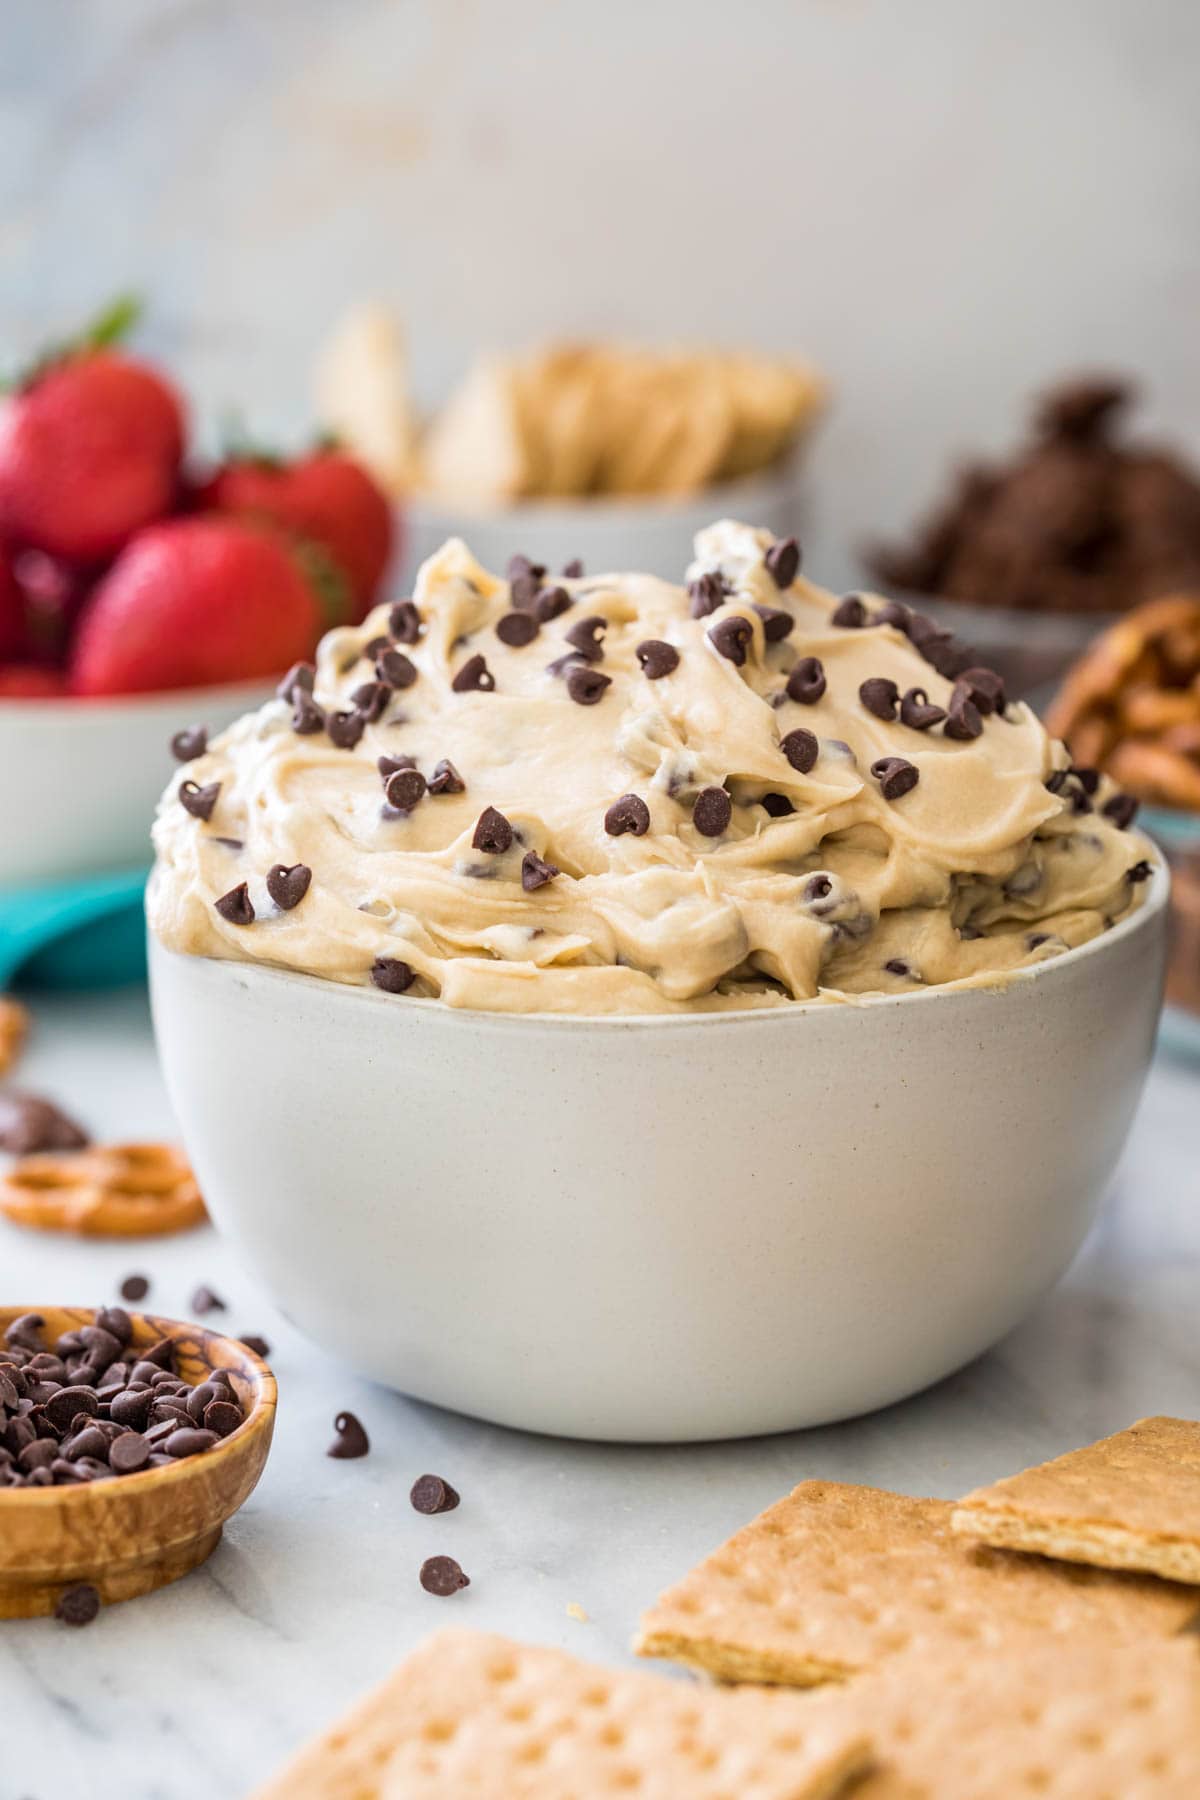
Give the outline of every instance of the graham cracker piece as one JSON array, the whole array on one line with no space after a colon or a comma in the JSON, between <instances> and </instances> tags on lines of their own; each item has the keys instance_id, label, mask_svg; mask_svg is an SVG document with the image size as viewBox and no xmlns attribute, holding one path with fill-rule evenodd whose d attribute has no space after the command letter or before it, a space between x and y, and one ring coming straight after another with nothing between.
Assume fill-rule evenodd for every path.
<instances>
[{"instance_id":1,"label":"graham cracker piece","mask_svg":"<svg viewBox=\"0 0 1200 1800\"><path fill-rule=\"evenodd\" d=\"M902 1656L849 1684L811 1697L809 1703L818 1717L870 1728L876 1742L877 1767L854 1791L854 1800L1092 1800L1189 1800L1200 1793L1200 1647L1194 1638L1133 1646L1099 1646L1084 1640L1051 1643L1014 1634L999 1651L981 1656L948 1649Z\"/></svg>"},{"instance_id":2,"label":"graham cracker piece","mask_svg":"<svg viewBox=\"0 0 1200 1800\"><path fill-rule=\"evenodd\" d=\"M1110 1574L966 1544L950 1532L951 1502L913 1498L865 1487L808 1480L753 1521L660 1598L642 1620L637 1653L685 1662L726 1681L806 1686L847 1677L912 1648L954 1646L959 1656L977 1655L1018 1627L1104 1643L1168 1636L1186 1623L1198 1610L1195 1592L1139 1576Z\"/></svg>"},{"instance_id":3,"label":"graham cracker piece","mask_svg":"<svg viewBox=\"0 0 1200 1800\"><path fill-rule=\"evenodd\" d=\"M483 356L476 361L429 428L422 449L423 476L431 494L449 499L499 505L536 490L536 446L530 441L523 410L519 368L509 359Z\"/></svg>"},{"instance_id":4,"label":"graham cracker piece","mask_svg":"<svg viewBox=\"0 0 1200 1800\"><path fill-rule=\"evenodd\" d=\"M1162 1416L1142 1419L1124 1431L968 1494L952 1513L953 1531L991 1545L1112 1569L1144 1571L1178 1582L1200 1584L1200 1422Z\"/></svg>"},{"instance_id":5,"label":"graham cracker piece","mask_svg":"<svg viewBox=\"0 0 1200 1800\"><path fill-rule=\"evenodd\" d=\"M15 1000L5 995L0 995L0 1075L7 1074L19 1059L29 1028L29 1014L25 1007Z\"/></svg>"},{"instance_id":6,"label":"graham cracker piece","mask_svg":"<svg viewBox=\"0 0 1200 1800\"><path fill-rule=\"evenodd\" d=\"M834 1800L870 1763L870 1735L861 1725L814 1717L801 1697L706 1690L641 1673L601 1669L558 1651L527 1647L498 1636L451 1629L430 1638L376 1691L258 1792L255 1800L424 1800L470 1795L475 1800L573 1800L634 1792L648 1800Z\"/></svg>"}]
</instances>

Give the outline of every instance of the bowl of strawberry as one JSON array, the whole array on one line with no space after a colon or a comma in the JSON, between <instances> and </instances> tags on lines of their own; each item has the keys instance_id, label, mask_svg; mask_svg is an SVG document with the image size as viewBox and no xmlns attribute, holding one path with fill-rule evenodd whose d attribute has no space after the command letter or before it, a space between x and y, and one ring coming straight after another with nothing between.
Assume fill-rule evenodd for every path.
<instances>
[{"instance_id":1,"label":"bowl of strawberry","mask_svg":"<svg viewBox=\"0 0 1200 1800\"><path fill-rule=\"evenodd\" d=\"M309 656L330 625L357 623L379 598L396 547L393 507L359 463L328 442L289 459L242 448L203 470L188 461L187 414L182 396L166 375L122 346L136 309L122 302L86 333L49 351L7 391L0 408L0 891L55 884L149 863L149 823L170 764L172 738L204 727L213 733L265 698L283 671Z\"/></svg>"}]
</instances>

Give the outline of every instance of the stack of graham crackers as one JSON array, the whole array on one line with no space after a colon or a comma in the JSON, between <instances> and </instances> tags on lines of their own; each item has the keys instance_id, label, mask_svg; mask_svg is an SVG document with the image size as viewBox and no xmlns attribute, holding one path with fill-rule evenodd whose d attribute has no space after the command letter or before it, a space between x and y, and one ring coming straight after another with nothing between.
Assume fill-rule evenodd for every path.
<instances>
[{"instance_id":1,"label":"stack of graham crackers","mask_svg":"<svg viewBox=\"0 0 1200 1800\"><path fill-rule=\"evenodd\" d=\"M671 1800L1025 1800L1196 1800L1200 1795L1200 1533L1200 1423L1157 1417L952 1503L810 1480L754 1520L661 1597L643 1619L637 1652L685 1663L737 1688L683 1686L645 1674L602 1670L564 1655L466 1631L439 1634L406 1660L388 1683L260 1793L260 1800L432 1800L432 1795L494 1800L581 1800L620 1792Z\"/></svg>"}]
</instances>

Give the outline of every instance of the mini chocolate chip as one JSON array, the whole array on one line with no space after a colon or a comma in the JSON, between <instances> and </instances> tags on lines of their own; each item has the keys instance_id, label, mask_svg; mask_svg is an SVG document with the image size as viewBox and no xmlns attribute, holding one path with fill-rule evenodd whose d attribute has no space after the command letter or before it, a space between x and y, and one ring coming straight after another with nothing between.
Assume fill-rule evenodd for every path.
<instances>
[{"instance_id":1,"label":"mini chocolate chip","mask_svg":"<svg viewBox=\"0 0 1200 1800\"><path fill-rule=\"evenodd\" d=\"M267 1341L261 1335L247 1334L242 1334L239 1340L248 1350L265 1360L270 1355L270 1347Z\"/></svg>"},{"instance_id":2,"label":"mini chocolate chip","mask_svg":"<svg viewBox=\"0 0 1200 1800\"><path fill-rule=\"evenodd\" d=\"M311 695L315 680L315 666L309 662L301 661L293 664L281 681L276 690L277 697L290 704L296 701L297 694L302 692Z\"/></svg>"},{"instance_id":3,"label":"mini chocolate chip","mask_svg":"<svg viewBox=\"0 0 1200 1800\"><path fill-rule=\"evenodd\" d=\"M381 680L375 680L363 684L356 688L350 696L354 710L361 714L366 723L376 723L386 710L392 695L392 689L389 684Z\"/></svg>"},{"instance_id":4,"label":"mini chocolate chip","mask_svg":"<svg viewBox=\"0 0 1200 1800\"><path fill-rule=\"evenodd\" d=\"M788 675L785 691L789 699L800 704L811 705L819 701L826 691L827 683L822 663L814 656L807 656L798 660Z\"/></svg>"},{"instance_id":5,"label":"mini chocolate chip","mask_svg":"<svg viewBox=\"0 0 1200 1800\"><path fill-rule=\"evenodd\" d=\"M719 608L732 590L718 571L707 571L687 584L691 617L697 619L707 616Z\"/></svg>"},{"instance_id":6,"label":"mini chocolate chip","mask_svg":"<svg viewBox=\"0 0 1200 1800\"><path fill-rule=\"evenodd\" d=\"M352 1412L344 1411L336 1415L334 1423L337 1436L326 1452L329 1457L341 1460L357 1459L367 1455L370 1448L368 1436L359 1419Z\"/></svg>"},{"instance_id":7,"label":"mini chocolate chip","mask_svg":"<svg viewBox=\"0 0 1200 1800\"><path fill-rule=\"evenodd\" d=\"M914 613L909 630L910 639L926 662L946 678L953 680L962 668L970 663L971 653L948 632L939 627L924 615Z\"/></svg>"},{"instance_id":8,"label":"mini chocolate chip","mask_svg":"<svg viewBox=\"0 0 1200 1800\"><path fill-rule=\"evenodd\" d=\"M388 805L397 811L404 813L411 812L428 791L426 777L414 768L399 770L389 776L385 784L385 796Z\"/></svg>"},{"instance_id":9,"label":"mini chocolate chip","mask_svg":"<svg viewBox=\"0 0 1200 1800\"><path fill-rule=\"evenodd\" d=\"M170 740L170 748L173 755L179 762L184 763L198 758L206 753L208 745L208 735L206 726L198 725L178 731Z\"/></svg>"},{"instance_id":10,"label":"mini chocolate chip","mask_svg":"<svg viewBox=\"0 0 1200 1800\"><path fill-rule=\"evenodd\" d=\"M98 1589L90 1583L79 1583L64 1590L60 1596L55 1609L55 1616L58 1621L73 1627L82 1627L92 1622L99 1612L101 1603Z\"/></svg>"},{"instance_id":11,"label":"mini chocolate chip","mask_svg":"<svg viewBox=\"0 0 1200 1800\"><path fill-rule=\"evenodd\" d=\"M136 1302L146 1297L150 1289L150 1282L144 1275L133 1273L123 1279L119 1288L119 1293L123 1299Z\"/></svg>"},{"instance_id":12,"label":"mini chocolate chip","mask_svg":"<svg viewBox=\"0 0 1200 1800\"><path fill-rule=\"evenodd\" d=\"M833 881L829 875L822 872L810 876L805 886L804 893L804 900L809 903L818 902L828 898L833 890Z\"/></svg>"},{"instance_id":13,"label":"mini chocolate chip","mask_svg":"<svg viewBox=\"0 0 1200 1800\"><path fill-rule=\"evenodd\" d=\"M598 703L611 683L611 678L594 668L583 664L577 664L568 670L566 678L566 689L569 697L577 704L588 706Z\"/></svg>"},{"instance_id":14,"label":"mini chocolate chip","mask_svg":"<svg viewBox=\"0 0 1200 1800\"><path fill-rule=\"evenodd\" d=\"M786 589L792 585L799 570L801 558L800 545L795 537L774 540L764 555L764 565L779 589Z\"/></svg>"},{"instance_id":15,"label":"mini chocolate chip","mask_svg":"<svg viewBox=\"0 0 1200 1800\"><path fill-rule=\"evenodd\" d=\"M866 710L880 720L891 721L895 720L899 699L899 691L895 682L886 678L876 677L865 680L859 687L859 699Z\"/></svg>"},{"instance_id":16,"label":"mini chocolate chip","mask_svg":"<svg viewBox=\"0 0 1200 1800\"><path fill-rule=\"evenodd\" d=\"M905 692L900 702L900 719L902 724L914 730L925 731L946 719L946 710L930 702L927 690L914 686Z\"/></svg>"},{"instance_id":17,"label":"mini chocolate chip","mask_svg":"<svg viewBox=\"0 0 1200 1800\"><path fill-rule=\"evenodd\" d=\"M773 819L790 815L795 812L795 808L789 797L777 792L767 792L760 797L759 803Z\"/></svg>"},{"instance_id":18,"label":"mini chocolate chip","mask_svg":"<svg viewBox=\"0 0 1200 1800\"><path fill-rule=\"evenodd\" d=\"M148 1464L151 1453L151 1447L142 1434L132 1430L123 1433L112 1441L108 1453L109 1466L119 1475L134 1473Z\"/></svg>"},{"instance_id":19,"label":"mini chocolate chip","mask_svg":"<svg viewBox=\"0 0 1200 1800\"><path fill-rule=\"evenodd\" d=\"M402 599L391 606L388 617L388 628L391 638L399 643L410 645L415 644L419 640L421 628L421 616L414 602L410 599Z\"/></svg>"},{"instance_id":20,"label":"mini chocolate chip","mask_svg":"<svg viewBox=\"0 0 1200 1800\"><path fill-rule=\"evenodd\" d=\"M699 833L708 838L716 838L722 836L730 822L732 811L732 802L724 787L708 786L697 795L693 811L693 824Z\"/></svg>"},{"instance_id":21,"label":"mini chocolate chip","mask_svg":"<svg viewBox=\"0 0 1200 1800\"><path fill-rule=\"evenodd\" d=\"M221 782L215 782L202 786L189 779L180 784L178 795L181 805L192 816L207 823L211 818L221 791Z\"/></svg>"},{"instance_id":22,"label":"mini chocolate chip","mask_svg":"<svg viewBox=\"0 0 1200 1800\"><path fill-rule=\"evenodd\" d=\"M913 618L912 609L900 601L889 599L884 602L875 615L875 624L879 626L890 625L908 636Z\"/></svg>"},{"instance_id":23,"label":"mini chocolate chip","mask_svg":"<svg viewBox=\"0 0 1200 1800\"><path fill-rule=\"evenodd\" d=\"M512 826L508 819L494 807L489 806L479 815L472 838L472 847L491 855L502 855L510 849L514 835Z\"/></svg>"},{"instance_id":24,"label":"mini chocolate chip","mask_svg":"<svg viewBox=\"0 0 1200 1800\"><path fill-rule=\"evenodd\" d=\"M266 885L270 899L283 911L289 911L295 908L306 895L312 880L312 871L308 866L299 863L289 866L278 864L271 867L266 878Z\"/></svg>"},{"instance_id":25,"label":"mini chocolate chip","mask_svg":"<svg viewBox=\"0 0 1200 1800\"><path fill-rule=\"evenodd\" d=\"M362 653L373 663L387 650L391 647L391 640L389 636L377 636L367 642Z\"/></svg>"},{"instance_id":26,"label":"mini chocolate chip","mask_svg":"<svg viewBox=\"0 0 1200 1800\"><path fill-rule=\"evenodd\" d=\"M510 647L524 647L533 641L538 635L541 627L539 621L532 613L523 611L510 611L500 618L495 626L496 635L502 643Z\"/></svg>"},{"instance_id":27,"label":"mini chocolate chip","mask_svg":"<svg viewBox=\"0 0 1200 1800\"><path fill-rule=\"evenodd\" d=\"M362 738L366 723L364 715L356 709L331 712L326 719L326 729L331 741L336 747L347 750L353 749Z\"/></svg>"},{"instance_id":28,"label":"mini chocolate chip","mask_svg":"<svg viewBox=\"0 0 1200 1800\"><path fill-rule=\"evenodd\" d=\"M206 1285L201 1285L191 1294L190 1307L193 1314L200 1317L216 1310L226 1311L226 1304L221 1297Z\"/></svg>"},{"instance_id":29,"label":"mini chocolate chip","mask_svg":"<svg viewBox=\"0 0 1200 1800\"><path fill-rule=\"evenodd\" d=\"M441 1477L431 1474L422 1474L414 1483L410 1491L410 1503L418 1513L430 1516L454 1510L460 1503L460 1497L456 1490Z\"/></svg>"},{"instance_id":30,"label":"mini chocolate chip","mask_svg":"<svg viewBox=\"0 0 1200 1800\"><path fill-rule=\"evenodd\" d=\"M1006 703L1005 681L997 672L985 667L973 666L962 670L957 679L957 684L965 690L979 712L985 716L994 713L1003 713Z\"/></svg>"},{"instance_id":31,"label":"mini chocolate chip","mask_svg":"<svg viewBox=\"0 0 1200 1800\"><path fill-rule=\"evenodd\" d=\"M34 1094L13 1090L0 1090L0 1149L18 1155L47 1151L59 1151L83 1148L89 1141L88 1134L53 1103Z\"/></svg>"},{"instance_id":32,"label":"mini chocolate chip","mask_svg":"<svg viewBox=\"0 0 1200 1800\"><path fill-rule=\"evenodd\" d=\"M227 1437L245 1421L240 1405L226 1399L218 1398L209 1402L202 1413L202 1423L205 1430L213 1432L219 1437Z\"/></svg>"},{"instance_id":33,"label":"mini chocolate chip","mask_svg":"<svg viewBox=\"0 0 1200 1800\"><path fill-rule=\"evenodd\" d=\"M868 624L868 614L863 600L856 594L848 594L841 599L831 615L831 623L835 626L847 629L860 629Z\"/></svg>"},{"instance_id":34,"label":"mini chocolate chip","mask_svg":"<svg viewBox=\"0 0 1200 1800\"><path fill-rule=\"evenodd\" d=\"M610 805L604 816L604 828L609 835L617 836L629 833L639 837L646 834L650 825L650 814L646 803L638 795L630 793L622 796Z\"/></svg>"},{"instance_id":35,"label":"mini chocolate chip","mask_svg":"<svg viewBox=\"0 0 1200 1800\"><path fill-rule=\"evenodd\" d=\"M1030 934L1027 939L1027 949L1031 952L1051 941L1050 934L1044 933L1038 933Z\"/></svg>"},{"instance_id":36,"label":"mini chocolate chip","mask_svg":"<svg viewBox=\"0 0 1200 1800\"><path fill-rule=\"evenodd\" d=\"M561 571L562 577L568 579L580 579L584 574L584 562L578 558L574 558L564 564Z\"/></svg>"},{"instance_id":37,"label":"mini chocolate chip","mask_svg":"<svg viewBox=\"0 0 1200 1800\"><path fill-rule=\"evenodd\" d=\"M394 958L379 956L374 960L370 972L370 980L375 986L388 993L399 994L406 992L416 979L415 972L406 962Z\"/></svg>"},{"instance_id":38,"label":"mini chocolate chip","mask_svg":"<svg viewBox=\"0 0 1200 1800\"><path fill-rule=\"evenodd\" d=\"M1152 865L1145 859L1139 861L1127 870L1126 879L1132 884L1140 884L1150 879L1153 872Z\"/></svg>"},{"instance_id":39,"label":"mini chocolate chip","mask_svg":"<svg viewBox=\"0 0 1200 1800\"><path fill-rule=\"evenodd\" d=\"M871 764L870 773L879 783L883 797L889 801L896 801L914 788L919 780L919 769L906 759L898 757L885 757Z\"/></svg>"},{"instance_id":40,"label":"mini chocolate chip","mask_svg":"<svg viewBox=\"0 0 1200 1800\"><path fill-rule=\"evenodd\" d=\"M983 730L982 716L970 696L970 690L964 686L956 684L950 696L947 719L943 728L944 736L956 741L971 741L979 737Z\"/></svg>"},{"instance_id":41,"label":"mini chocolate chip","mask_svg":"<svg viewBox=\"0 0 1200 1800\"><path fill-rule=\"evenodd\" d=\"M528 892L533 892L552 881L559 875L560 871L557 867L545 861L535 851L528 851L522 860L521 875L523 889Z\"/></svg>"},{"instance_id":42,"label":"mini chocolate chip","mask_svg":"<svg viewBox=\"0 0 1200 1800\"><path fill-rule=\"evenodd\" d=\"M1086 794L1090 797L1096 795L1100 782L1100 773L1097 769L1072 765L1070 770Z\"/></svg>"},{"instance_id":43,"label":"mini chocolate chip","mask_svg":"<svg viewBox=\"0 0 1200 1800\"><path fill-rule=\"evenodd\" d=\"M254 907L249 896L247 883L242 882L214 901L214 909L228 922L241 926L247 926L253 923L256 916Z\"/></svg>"},{"instance_id":44,"label":"mini chocolate chip","mask_svg":"<svg viewBox=\"0 0 1200 1800\"><path fill-rule=\"evenodd\" d=\"M673 672L679 664L680 658L678 650L671 644L662 640L648 639L636 646L635 655L647 679L657 680Z\"/></svg>"},{"instance_id":45,"label":"mini chocolate chip","mask_svg":"<svg viewBox=\"0 0 1200 1800\"><path fill-rule=\"evenodd\" d=\"M291 726L294 733L302 736L318 734L324 730L326 722L324 712L308 692L297 686L291 697L293 708Z\"/></svg>"},{"instance_id":46,"label":"mini chocolate chip","mask_svg":"<svg viewBox=\"0 0 1200 1800\"><path fill-rule=\"evenodd\" d=\"M801 773L808 773L814 766L819 756L819 744L816 735L804 728L796 728L784 736L780 742L780 748L791 767Z\"/></svg>"},{"instance_id":47,"label":"mini chocolate chip","mask_svg":"<svg viewBox=\"0 0 1200 1800\"><path fill-rule=\"evenodd\" d=\"M598 662L604 659L604 649L598 634L604 634L608 625L608 619L598 615L592 615L577 621L564 635L565 640L588 662Z\"/></svg>"},{"instance_id":48,"label":"mini chocolate chip","mask_svg":"<svg viewBox=\"0 0 1200 1800\"><path fill-rule=\"evenodd\" d=\"M722 620L708 630L707 637L721 656L739 667L745 665L748 648L753 638L753 626L743 615L733 614Z\"/></svg>"},{"instance_id":49,"label":"mini chocolate chip","mask_svg":"<svg viewBox=\"0 0 1200 1800\"><path fill-rule=\"evenodd\" d=\"M892 974L903 978L916 979L912 970L904 960L898 958L888 959L883 966L885 971Z\"/></svg>"},{"instance_id":50,"label":"mini chocolate chip","mask_svg":"<svg viewBox=\"0 0 1200 1800\"><path fill-rule=\"evenodd\" d=\"M448 1556L435 1556L428 1559L422 1564L419 1575L420 1584L429 1594L446 1598L469 1585L469 1580L455 1559Z\"/></svg>"},{"instance_id":51,"label":"mini chocolate chip","mask_svg":"<svg viewBox=\"0 0 1200 1800\"><path fill-rule=\"evenodd\" d=\"M402 690L411 686L418 678L417 666L399 649L389 648L378 657L375 664L375 670L379 681L396 690Z\"/></svg>"},{"instance_id":52,"label":"mini chocolate chip","mask_svg":"<svg viewBox=\"0 0 1200 1800\"><path fill-rule=\"evenodd\" d=\"M510 579L510 603L513 609L535 612L539 594L541 590L540 579L531 573L518 573Z\"/></svg>"},{"instance_id":53,"label":"mini chocolate chip","mask_svg":"<svg viewBox=\"0 0 1200 1800\"><path fill-rule=\"evenodd\" d=\"M545 565L535 563L528 557L519 552L510 557L505 571L510 582L523 578L531 578L536 581L540 581L547 571Z\"/></svg>"},{"instance_id":54,"label":"mini chocolate chip","mask_svg":"<svg viewBox=\"0 0 1200 1800\"><path fill-rule=\"evenodd\" d=\"M429 779L428 790L431 795L459 794L465 791L466 785L452 762L447 759L442 759L437 762Z\"/></svg>"},{"instance_id":55,"label":"mini chocolate chip","mask_svg":"<svg viewBox=\"0 0 1200 1800\"><path fill-rule=\"evenodd\" d=\"M244 840L225 835L213 834L209 840L234 852L240 852L244 847Z\"/></svg>"},{"instance_id":56,"label":"mini chocolate chip","mask_svg":"<svg viewBox=\"0 0 1200 1800\"><path fill-rule=\"evenodd\" d=\"M495 678L489 670L483 655L477 653L469 658L454 676L451 685L454 691L460 693L475 691L492 692L495 688Z\"/></svg>"},{"instance_id":57,"label":"mini chocolate chip","mask_svg":"<svg viewBox=\"0 0 1200 1800\"><path fill-rule=\"evenodd\" d=\"M795 624L794 617L785 610L756 604L753 609L761 620L765 642L772 643L782 641L792 632Z\"/></svg>"},{"instance_id":58,"label":"mini chocolate chip","mask_svg":"<svg viewBox=\"0 0 1200 1800\"><path fill-rule=\"evenodd\" d=\"M550 586L537 595L534 607L535 615L541 623L547 623L564 613L572 604L570 596L564 589L558 586Z\"/></svg>"},{"instance_id":59,"label":"mini chocolate chip","mask_svg":"<svg viewBox=\"0 0 1200 1800\"><path fill-rule=\"evenodd\" d=\"M398 771L415 769L417 765L415 758L409 755L381 755L376 760L376 767L385 785L388 777Z\"/></svg>"},{"instance_id":60,"label":"mini chocolate chip","mask_svg":"<svg viewBox=\"0 0 1200 1800\"><path fill-rule=\"evenodd\" d=\"M1119 829L1126 829L1133 821L1139 809L1139 801L1133 796L1122 792L1112 796L1102 804L1101 811L1104 816Z\"/></svg>"}]
</instances>

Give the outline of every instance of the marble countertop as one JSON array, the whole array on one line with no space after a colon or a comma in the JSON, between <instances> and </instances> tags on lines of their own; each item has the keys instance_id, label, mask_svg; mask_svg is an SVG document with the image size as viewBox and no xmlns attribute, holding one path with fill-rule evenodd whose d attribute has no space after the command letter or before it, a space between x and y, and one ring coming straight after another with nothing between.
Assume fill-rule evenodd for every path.
<instances>
[{"instance_id":1,"label":"marble countertop","mask_svg":"<svg viewBox=\"0 0 1200 1800\"><path fill-rule=\"evenodd\" d=\"M1017 1332L981 1361L913 1401L841 1427L728 1445L624 1449L521 1436L408 1401L356 1379L309 1345L277 1315L211 1230L134 1244L57 1239L0 1227L0 1302L99 1302L115 1298L121 1277L135 1269L150 1276L155 1310L186 1317L190 1293L204 1281L229 1302L220 1324L268 1337L281 1394L275 1447L261 1483L206 1566L172 1587L106 1612L82 1632L45 1620L0 1624L0 1800L239 1800L297 1746L380 1678L426 1633L453 1620L561 1647L595 1660L625 1660L639 1609L698 1557L801 1479L818 1475L947 1496L1155 1412L1200 1413L1200 1177L1200 1069L1160 1056L1102 1221L1064 1283ZM36 1035L20 1080L60 1099L101 1137L170 1136L172 1123L153 1054L144 995L129 991L107 996L38 998ZM426 1470L445 1476L463 1495L458 1511L432 1520L413 1513L406 1496L413 1478ZM421 1560L438 1551L458 1557L473 1585L448 1601L426 1596L415 1579ZM361 1462L327 1459L334 1413L348 1407L366 1423L373 1451Z\"/></svg>"}]
</instances>

